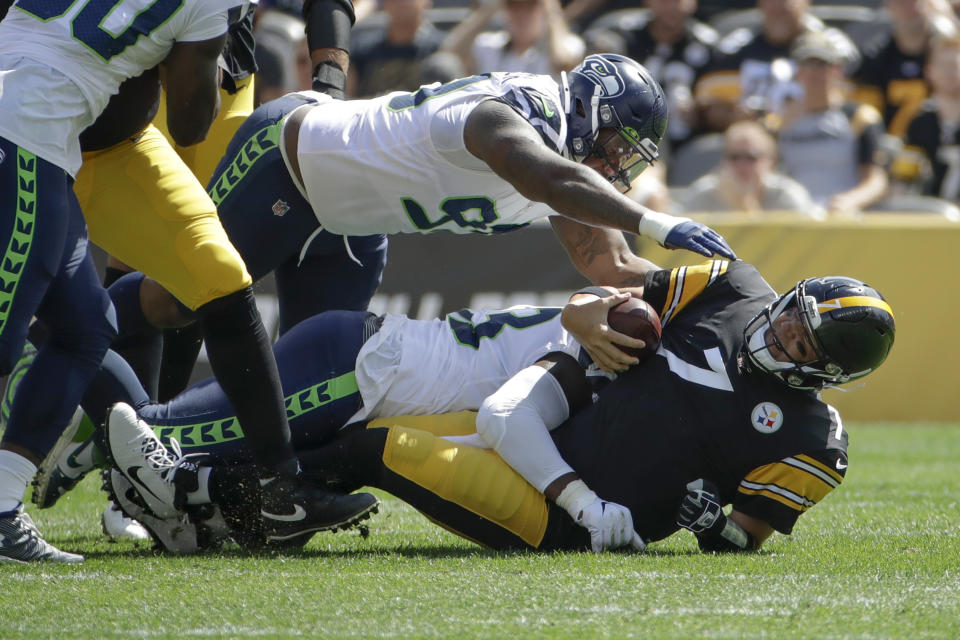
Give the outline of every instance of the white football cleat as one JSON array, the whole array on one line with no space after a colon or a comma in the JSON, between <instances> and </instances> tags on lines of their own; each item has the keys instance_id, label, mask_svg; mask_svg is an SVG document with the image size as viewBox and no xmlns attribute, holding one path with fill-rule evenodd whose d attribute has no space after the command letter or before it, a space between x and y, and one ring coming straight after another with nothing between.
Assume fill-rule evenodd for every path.
<instances>
[{"instance_id":1,"label":"white football cleat","mask_svg":"<svg viewBox=\"0 0 960 640\"><path fill-rule=\"evenodd\" d=\"M131 406L124 403L116 403L108 410L106 420L106 438L110 455L114 464L128 480L145 503L151 513L161 519L177 517L180 513L176 506L176 489L173 480L179 468L193 465L185 460L176 441L171 439L171 449L167 449L145 421L141 420Z\"/></svg>"},{"instance_id":2,"label":"white football cleat","mask_svg":"<svg viewBox=\"0 0 960 640\"><path fill-rule=\"evenodd\" d=\"M113 540L125 538L137 541L150 540L151 536L141 523L123 513L115 502L109 501L102 515L101 522L104 533Z\"/></svg>"}]
</instances>

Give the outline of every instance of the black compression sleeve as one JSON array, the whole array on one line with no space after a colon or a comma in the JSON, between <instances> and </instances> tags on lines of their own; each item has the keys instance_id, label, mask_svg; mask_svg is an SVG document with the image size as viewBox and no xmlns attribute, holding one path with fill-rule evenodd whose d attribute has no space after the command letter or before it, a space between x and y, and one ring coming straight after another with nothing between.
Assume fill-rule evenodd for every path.
<instances>
[{"instance_id":1,"label":"black compression sleeve","mask_svg":"<svg viewBox=\"0 0 960 640\"><path fill-rule=\"evenodd\" d=\"M324 48L336 48L349 52L350 38L350 30L355 21L355 14L351 0L304 0L303 15L305 21L308 46L311 51Z\"/></svg>"}]
</instances>

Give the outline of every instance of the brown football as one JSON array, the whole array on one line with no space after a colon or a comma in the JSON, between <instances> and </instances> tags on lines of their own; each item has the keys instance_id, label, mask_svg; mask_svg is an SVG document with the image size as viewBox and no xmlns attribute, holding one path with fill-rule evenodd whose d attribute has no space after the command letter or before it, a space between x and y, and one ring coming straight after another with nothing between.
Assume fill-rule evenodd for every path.
<instances>
[{"instance_id":1,"label":"brown football","mask_svg":"<svg viewBox=\"0 0 960 640\"><path fill-rule=\"evenodd\" d=\"M612 329L629 336L643 340L646 344L643 349L636 349L619 346L623 351L638 358L642 363L654 354L659 347L662 329L659 316L650 304L640 298L632 297L622 303L611 308L608 312L608 324Z\"/></svg>"}]
</instances>

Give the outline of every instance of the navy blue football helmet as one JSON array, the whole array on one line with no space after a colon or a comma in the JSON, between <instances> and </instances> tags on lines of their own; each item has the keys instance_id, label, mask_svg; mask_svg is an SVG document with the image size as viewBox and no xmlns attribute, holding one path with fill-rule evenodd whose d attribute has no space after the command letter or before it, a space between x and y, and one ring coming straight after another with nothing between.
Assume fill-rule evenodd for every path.
<instances>
[{"instance_id":1,"label":"navy blue football helmet","mask_svg":"<svg viewBox=\"0 0 960 640\"><path fill-rule=\"evenodd\" d=\"M892 309L877 290L854 278L832 276L802 280L792 289L775 300L750 321L744 331L744 362L750 369L754 366L779 378L792 388L819 389L826 385L841 384L866 375L880 366L887 356L894 342L895 324ZM775 359L768 348L773 343L781 354L787 354L772 328L777 317L796 308L797 315L814 350L814 359L809 362L785 362Z\"/></svg>"},{"instance_id":2,"label":"navy blue football helmet","mask_svg":"<svg viewBox=\"0 0 960 640\"><path fill-rule=\"evenodd\" d=\"M568 74L562 74L562 88L568 125L567 150L570 158L579 163L592 156L600 158L612 170L611 182L625 190L637 176L658 157L658 147L667 127L668 112L666 100L661 87L643 66L631 59L620 55L607 53L590 55Z\"/></svg>"}]
</instances>

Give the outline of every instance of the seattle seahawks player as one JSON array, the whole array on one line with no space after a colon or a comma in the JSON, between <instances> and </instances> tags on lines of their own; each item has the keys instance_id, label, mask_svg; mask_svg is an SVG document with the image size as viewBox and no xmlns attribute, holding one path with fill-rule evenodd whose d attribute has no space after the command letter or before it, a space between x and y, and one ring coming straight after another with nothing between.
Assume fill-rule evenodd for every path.
<instances>
[{"instance_id":1,"label":"seattle seahawks player","mask_svg":"<svg viewBox=\"0 0 960 640\"><path fill-rule=\"evenodd\" d=\"M642 270L620 232L644 234L669 247L734 257L723 238L701 224L646 209L621 193L641 171L658 157L657 146L666 128L666 103L661 89L641 65L625 57L605 53L589 57L559 84L548 76L497 73L479 75L368 100L339 102L313 92L293 93L259 107L236 134L209 187L226 230L253 273L277 272L279 288L302 296L321 295L332 275L297 266L316 242L339 242L344 256L352 251L342 238L381 233L427 233L442 229L458 233L495 234L514 230L547 215L578 268L593 282L628 287ZM579 336L599 367L620 371L637 360L610 346L609 335ZM618 344L635 346L626 336L613 335Z\"/></svg>"},{"instance_id":2,"label":"seattle seahawks player","mask_svg":"<svg viewBox=\"0 0 960 640\"><path fill-rule=\"evenodd\" d=\"M20 355L32 315L42 319L51 334L21 382L0 448L0 558L18 561L49 560L80 563L82 556L61 552L44 541L19 502L37 464L59 435L116 333L114 310L98 279L87 248L87 230L71 184L81 164L79 133L94 121L122 81L164 62L171 82L183 100L174 129L187 138L207 121L202 110L187 106L203 95L200 80L209 52L222 46L229 2L135 2L116 12L114 2L48 2L17 0L0 23L0 169L2 232L5 301L0 312L0 366L5 374Z\"/></svg>"},{"instance_id":3,"label":"seattle seahawks player","mask_svg":"<svg viewBox=\"0 0 960 640\"><path fill-rule=\"evenodd\" d=\"M37 156L54 158L70 172L63 184L68 188L81 163L77 134L91 124L125 79L135 78L155 87L158 62L166 78L167 118L171 136L185 146L202 139L217 109L218 63L229 22L249 8L247 0L218 0L214 2L134 2L117 9L115 1L93 0L77 3L18 0L2 23L4 67L3 98L11 111L36 105L36 114L19 126L5 119L0 135L24 149L37 149ZM295 507L308 509L303 526L341 524L376 507L376 499L368 495L340 498L298 480L299 466L291 446L275 364L256 308L246 268L220 228L212 202L204 221L202 203L210 200L187 170L161 183L164 194L175 191L189 203L167 218L160 234L146 230L155 252L131 242L134 260L155 258L166 267L158 270L188 305L197 308L211 345L218 354L217 372L231 383L230 395L248 419L248 434L260 442L256 449L266 483L264 513L279 513L282 521ZM109 303L86 304L80 311L58 306L59 317L52 319L44 307L55 302L49 294L37 314L55 335L44 343L41 354L73 345L83 361L82 376L74 379L65 400L69 405L78 398L115 333L112 316L97 326L88 317L111 309ZM18 232L29 235L32 221L23 218L34 196L33 160L9 146L8 181L20 173ZM14 412L21 403L63 414L64 408L31 396L33 375L55 380L74 365L60 358L54 374L40 354L15 399ZM150 99L121 119L108 121L112 143L137 134L144 118L148 121L157 90L143 93ZM10 331L14 351L22 345L22 334L47 285L41 280L18 288L27 293ZM32 470L34 459L3 460L14 467L0 494L0 511L16 508L23 490L16 487ZM7 444L29 453L46 452L56 437L39 428L27 439L15 428L7 430ZM20 545L9 553L28 560L42 554L38 536L6 536ZM90 263L66 287L71 295L97 298L86 276L94 272ZM69 240L77 249L70 272L82 261L87 233L82 221ZM61 259L38 242L35 254L48 272L55 272ZM46 104L57 95L63 104L59 127L51 127ZM51 413L41 422L62 432L63 417ZM30 248L30 239L17 236L10 246L20 253ZM72 192L61 209L80 213ZM30 519L19 518L14 524L27 531ZM117 236L106 247L116 254ZM64 328L79 335L60 338ZM62 233L66 222L49 225ZM256 376L256 386L243 376ZM37 233L49 228L37 223Z\"/></svg>"},{"instance_id":4,"label":"seattle seahawks player","mask_svg":"<svg viewBox=\"0 0 960 640\"><path fill-rule=\"evenodd\" d=\"M378 415L419 414L476 409L507 380L533 363L548 377L536 389L546 397L534 416L547 429L559 425L576 407L589 402L590 393L582 380L584 368L594 371L575 339L561 326L561 308L514 307L504 311L461 310L442 320L418 321L391 314L381 319L365 312L328 312L312 317L282 336L275 345L295 447L306 451L329 442L346 423ZM151 473L168 474L176 467L178 459L152 453L150 464L139 464L145 449L163 451L152 431L138 435L128 432L145 426L136 413L147 420L164 442L178 441L177 449L190 456L200 452L220 461L249 461L252 455L233 407L216 380L197 384L166 404L153 404L128 368L110 351L83 404L94 423L103 423L107 407L118 400L133 405L111 411L111 447L114 459L127 476L131 467L141 467L131 481L150 502L155 515L174 515L153 497L174 490L165 477L150 485ZM95 465L92 442L74 445L38 487L34 499L42 508L49 507ZM618 529L590 520L599 505L579 519L598 534L598 551L605 534L615 542L632 530L626 511L608 503L605 514L607 522L619 514ZM190 496L200 501L212 491L221 496L234 490L236 474L212 478L202 477L203 490ZM610 305L622 301L629 293L610 296ZM481 439L471 438L471 445L487 447ZM609 378L599 375L598 385Z\"/></svg>"}]
</instances>

